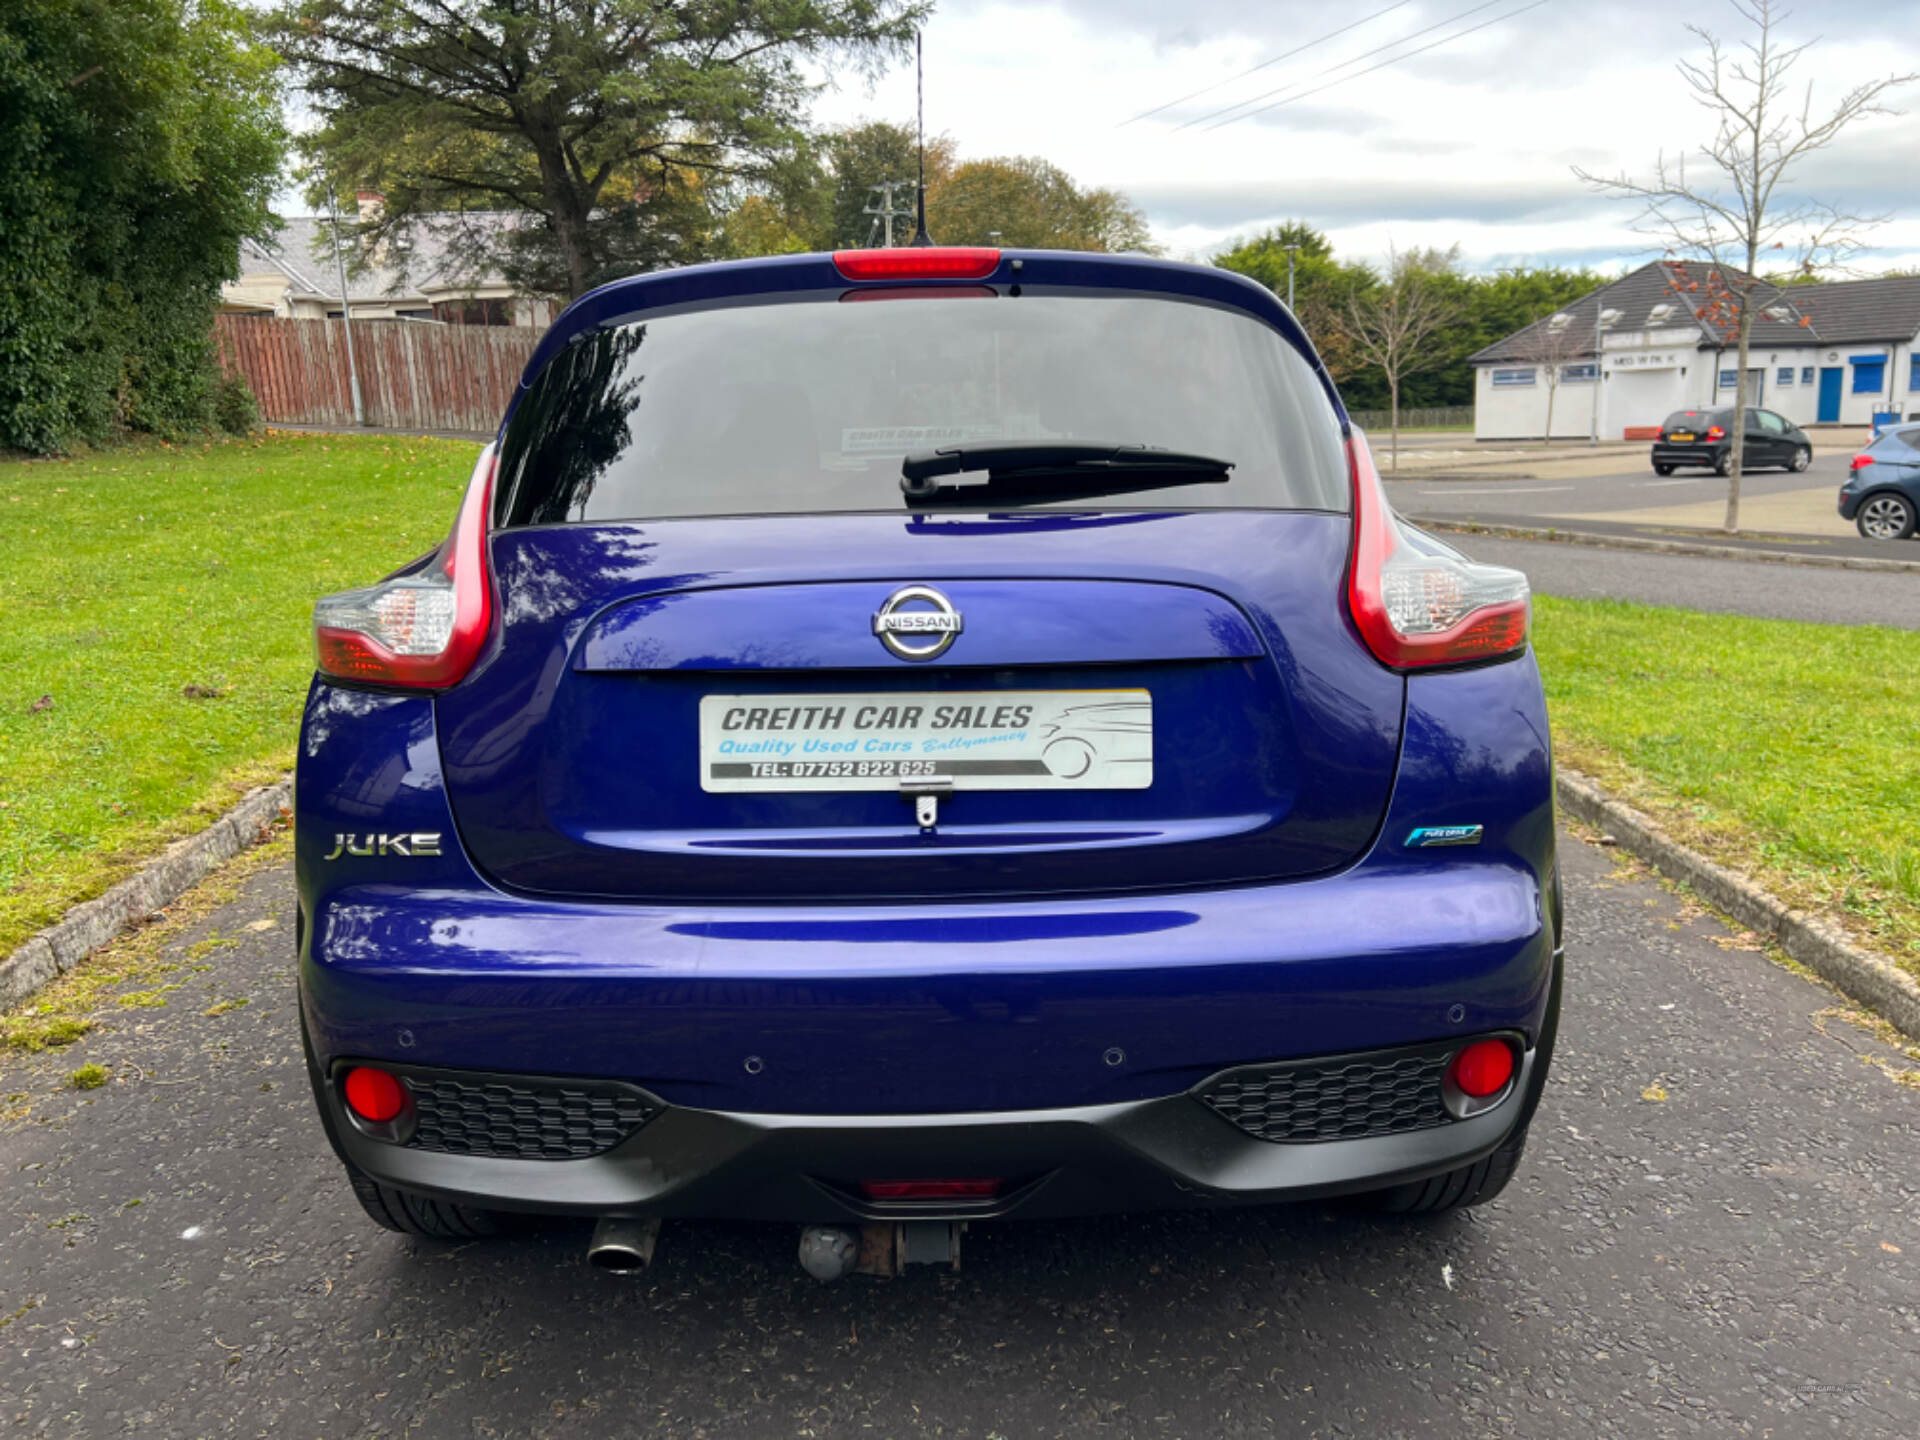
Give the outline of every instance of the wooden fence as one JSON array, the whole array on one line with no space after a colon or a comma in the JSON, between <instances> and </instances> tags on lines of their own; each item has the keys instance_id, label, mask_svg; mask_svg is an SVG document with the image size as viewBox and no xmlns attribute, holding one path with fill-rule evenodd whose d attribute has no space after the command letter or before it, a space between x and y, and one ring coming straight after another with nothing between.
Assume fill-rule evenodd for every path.
<instances>
[{"instance_id":1,"label":"wooden fence","mask_svg":"<svg viewBox=\"0 0 1920 1440\"><path fill-rule=\"evenodd\" d=\"M412 430L448 430L481 435L493 433L542 331L523 327L445 326L384 320L354 322L352 339L367 425ZM247 380L266 423L351 427L354 422L343 321L222 314L217 319L216 334L223 365Z\"/></svg>"}]
</instances>

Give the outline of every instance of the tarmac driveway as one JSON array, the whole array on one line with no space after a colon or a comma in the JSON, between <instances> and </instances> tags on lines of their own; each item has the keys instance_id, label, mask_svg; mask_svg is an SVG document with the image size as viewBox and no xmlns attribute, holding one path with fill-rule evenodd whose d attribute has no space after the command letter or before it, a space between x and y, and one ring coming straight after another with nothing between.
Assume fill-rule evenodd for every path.
<instances>
[{"instance_id":1,"label":"tarmac driveway","mask_svg":"<svg viewBox=\"0 0 1920 1440\"><path fill-rule=\"evenodd\" d=\"M1566 841L1572 957L1560 1057L1519 1179L1499 1203L1466 1217L1412 1224L1349 1218L1323 1206L979 1228L967 1239L964 1271L820 1286L798 1272L789 1228L669 1224L652 1271L627 1279L587 1268L582 1226L556 1226L505 1242L439 1248L376 1231L358 1214L310 1112L291 1004L290 882L284 866L257 875L236 902L171 943L234 936L158 1008L114 1011L114 1028L61 1053L6 1059L0 1089L30 1114L0 1127L0 1428L22 1435L79 1436L996 1436L1902 1436L1920 1433L1920 1094L1890 1077L1913 1064L1825 1010L1834 997L1771 963L1596 847ZM82 1060L108 1065L115 1079L91 1093L61 1087Z\"/></svg>"}]
</instances>

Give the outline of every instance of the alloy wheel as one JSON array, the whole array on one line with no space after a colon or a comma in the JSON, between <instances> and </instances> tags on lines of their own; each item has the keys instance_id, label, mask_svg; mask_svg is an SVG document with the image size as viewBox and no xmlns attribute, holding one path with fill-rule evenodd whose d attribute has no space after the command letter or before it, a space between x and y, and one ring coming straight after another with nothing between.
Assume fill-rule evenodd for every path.
<instances>
[{"instance_id":1,"label":"alloy wheel","mask_svg":"<svg viewBox=\"0 0 1920 1440\"><path fill-rule=\"evenodd\" d=\"M1913 517L1909 506L1896 496L1875 496L1864 504L1859 513L1859 529L1871 539L1903 539L1913 526Z\"/></svg>"}]
</instances>

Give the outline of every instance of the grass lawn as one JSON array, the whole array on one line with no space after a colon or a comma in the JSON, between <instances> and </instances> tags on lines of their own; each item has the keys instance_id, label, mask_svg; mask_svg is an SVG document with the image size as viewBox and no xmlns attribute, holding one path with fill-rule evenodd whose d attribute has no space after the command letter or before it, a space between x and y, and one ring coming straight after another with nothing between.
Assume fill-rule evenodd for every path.
<instances>
[{"instance_id":1,"label":"grass lawn","mask_svg":"<svg viewBox=\"0 0 1920 1440\"><path fill-rule=\"evenodd\" d=\"M1920 835L1913 821L1920 796L1920 633L1869 626L1834 626L1697 613L1613 602L1537 597L1535 634L1560 758L1662 820L1674 834L1804 909L1822 911L1920 976Z\"/></svg>"},{"instance_id":2,"label":"grass lawn","mask_svg":"<svg viewBox=\"0 0 1920 1440\"><path fill-rule=\"evenodd\" d=\"M58 462L0 462L0 954L227 806L239 792L289 767L310 666L309 609L316 594L369 581L443 538L477 449L470 443L392 438L284 435L196 447L144 447ZM1535 630L1561 757L1661 818L1680 836L1806 908L1824 910L1920 975L1920 846L1912 820L1920 769L1920 634L1875 628L1819 626L1540 597Z\"/></svg>"},{"instance_id":3,"label":"grass lawn","mask_svg":"<svg viewBox=\"0 0 1920 1440\"><path fill-rule=\"evenodd\" d=\"M450 525L477 449L476 444L400 437L281 436L186 447L143 446L66 460L0 463L0 957L75 902L104 890L168 841L207 823L243 791L289 768L312 661L309 612L315 595L371 580L441 541Z\"/></svg>"}]
</instances>

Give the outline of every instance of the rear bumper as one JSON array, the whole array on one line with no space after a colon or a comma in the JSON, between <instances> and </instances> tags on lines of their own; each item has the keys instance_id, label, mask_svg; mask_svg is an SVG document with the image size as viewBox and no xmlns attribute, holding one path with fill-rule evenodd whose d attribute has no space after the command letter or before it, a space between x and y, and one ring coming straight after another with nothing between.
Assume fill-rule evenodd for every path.
<instances>
[{"instance_id":1,"label":"rear bumper","mask_svg":"<svg viewBox=\"0 0 1920 1440\"><path fill-rule=\"evenodd\" d=\"M818 1116L731 1112L667 1106L615 1148L590 1158L544 1161L427 1152L369 1138L348 1122L331 1087L316 1087L329 1131L343 1159L390 1185L490 1209L557 1214L627 1214L813 1223L898 1219L970 1219L1059 1217L1151 1209L1201 1208L1298 1200L1380 1188L1437 1174L1475 1161L1495 1149L1529 1116L1545 1078L1552 1029L1540 1046L1528 1049L1507 1098L1484 1114L1404 1133L1308 1143L1277 1143L1254 1138L1216 1114L1191 1093L1129 1103L1013 1112L948 1115ZM875 1203L860 1196L861 1180L929 1177L1004 1178L1001 1194L982 1203Z\"/></svg>"},{"instance_id":2,"label":"rear bumper","mask_svg":"<svg viewBox=\"0 0 1920 1440\"><path fill-rule=\"evenodd\" d=\"M1720 457L1729 447L1725 445L1655 443L1652 448L1651 460L1653 464L1669 464L1677 466L1692 466L1715 467Z\"/></svg>"}]
</instances>

